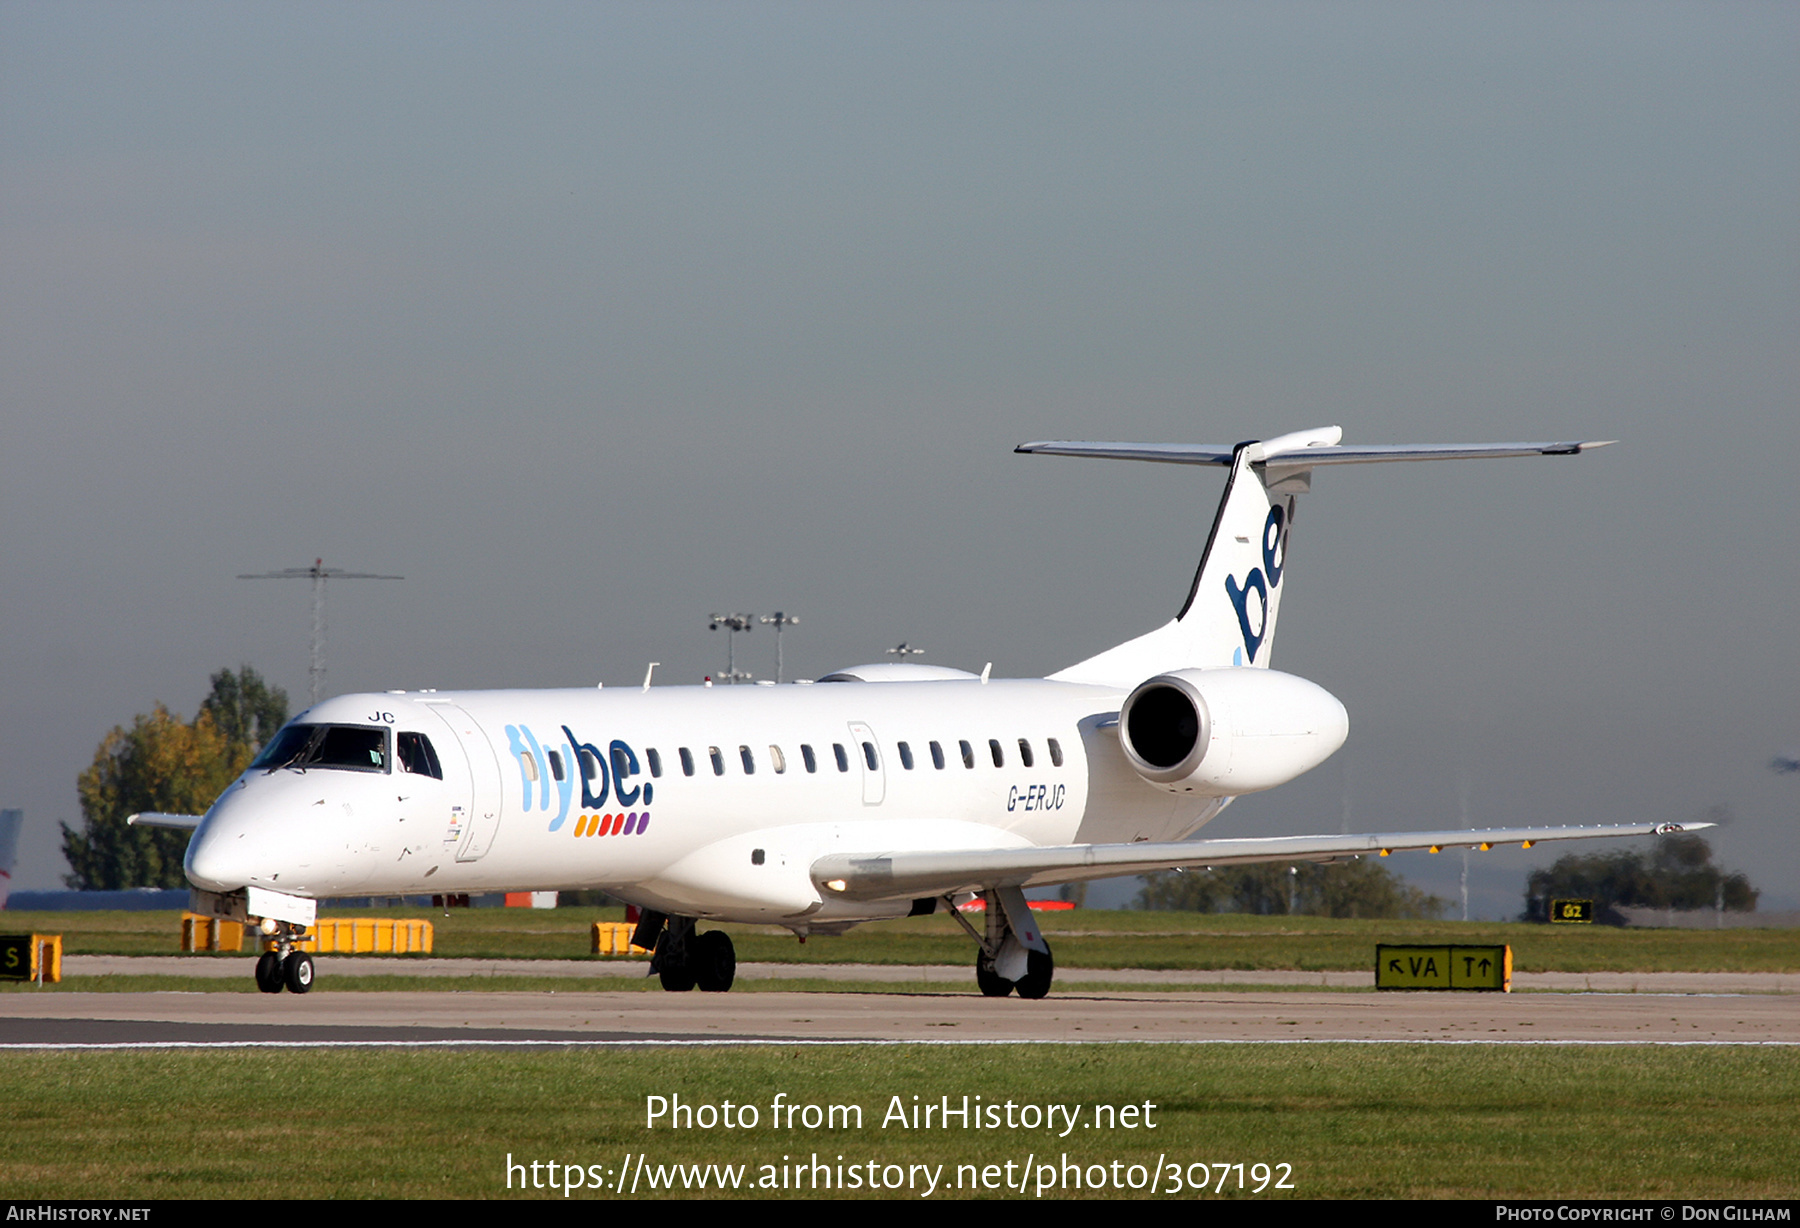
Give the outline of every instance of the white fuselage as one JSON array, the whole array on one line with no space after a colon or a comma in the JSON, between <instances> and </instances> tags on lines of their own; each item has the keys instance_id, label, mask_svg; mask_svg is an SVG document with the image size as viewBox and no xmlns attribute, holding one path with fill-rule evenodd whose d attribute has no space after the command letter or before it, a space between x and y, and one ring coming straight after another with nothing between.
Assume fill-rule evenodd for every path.
<instances>
[{"instance_id":1,"label":"white fuselage","mask_svg":"<svg viewBox=\"0 0 1800 1228\"><path fill-rule=\"evenodd\" d=\"M981 680L971 677L920 681L844 681L811 685L368 694L331 698L297 717L295 723L383 730L388 750L382 767L252 767L210 808L190 847L187 872L196 885L217 892L252 886L305 897L598 888L660 911L718 919L823 925L906 913L908 901L861 904L823 898L808 869L822 855L1181 839L1220 811L1224 798L1173 793L1142 780L1120 750L1115 719L1124 694L1113 688L1040 680ZM407 733L426 735L442 777L408 770L393 747Z\"/></svg>"}]
</instances>

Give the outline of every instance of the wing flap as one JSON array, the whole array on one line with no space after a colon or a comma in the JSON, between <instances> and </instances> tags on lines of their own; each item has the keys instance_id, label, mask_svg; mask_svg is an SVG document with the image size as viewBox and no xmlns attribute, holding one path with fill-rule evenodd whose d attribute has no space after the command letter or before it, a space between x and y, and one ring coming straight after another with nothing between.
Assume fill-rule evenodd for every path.
<instances>
[{"instance_id":1,"label":"wing flap","mask_svg":"<svg viewBox=\"0 0 1800 1228\"><path fill-rule=\"evenodd\" d=\"M930 852L887 852L827 855L812 863L811 877L830 896L858 901L931 896L1004 887L1029 887L1179 868L1292 861L1320 861L1393 852L1535 843L1554 841L1670 834L1710 827L1711 823L1517 828L1236 839L1059 846Z\"/></svg>"}]
</instances>

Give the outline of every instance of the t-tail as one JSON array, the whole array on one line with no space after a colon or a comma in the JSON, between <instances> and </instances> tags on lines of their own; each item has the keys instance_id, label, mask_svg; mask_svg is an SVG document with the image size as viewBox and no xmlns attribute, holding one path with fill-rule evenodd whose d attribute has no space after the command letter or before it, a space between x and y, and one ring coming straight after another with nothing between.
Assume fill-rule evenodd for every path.
<instances>
[{"instance_id":1,"label":"t-tail","mask_svg":"<svg viewBox=\"0 0 1800 1228\"><path fill-rule=\"evenodd\" d=\"M1574 454L1615 441L1343 447L1341 429L1333 426L1225 447L1197 445L1059 441L1022 444L1017 452L1228 467L1226 485L1186 601L1173 621L1050 676L1056 680L1131 688L1147 677L1172 670L1241 667L1268 668L1288 571L1288 548L1296 497L1309 491L1312 468L1321 465Z\"/></svg>"}]
</instances>

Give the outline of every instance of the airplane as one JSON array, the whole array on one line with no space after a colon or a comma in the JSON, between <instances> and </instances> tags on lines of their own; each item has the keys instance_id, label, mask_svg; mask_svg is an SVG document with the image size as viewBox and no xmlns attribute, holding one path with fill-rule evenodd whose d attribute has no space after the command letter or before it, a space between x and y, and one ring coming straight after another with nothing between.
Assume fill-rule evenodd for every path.
<instances>
[{"instance_id":1,"label":"airplane","mask_svg":"<svg viewBox=\"0 0 1800 1228\"><path fill-rule=\"evenodd\" d=\"M1674 823L1189 840L1236 797L1280 786L1327 760L1348 736L1346 708L1316 683L1269 668L1295 505L1318 466L1582 453L1612 441L1351 447L1333 426L1228 446L1034 441L1018 453L1224 467L1226 485L1185 601L1172 621L1041 679L1004 679L921 663L876 662L781 686L616 688L355 694L321 700L287 724L203 816L141 815L135 821L194 829L184 862L195 910L257 924L269 943L255 970L262 991L306 993L315 979L312 957L298 947L321 898L599 888L641 909L633 942L653 951L650 969L667 991L729 991L737 964L729 935L699 922L765 923L806 938L884 919L948 912L976 943L976 984L989 997L1044 998L1054 978L1054 957L1023 896L1032 887L1176 868L1341 859L1400 852L1684 831ZM985 901L978 926L957 905Z\"/></svg>"}]
</instances>

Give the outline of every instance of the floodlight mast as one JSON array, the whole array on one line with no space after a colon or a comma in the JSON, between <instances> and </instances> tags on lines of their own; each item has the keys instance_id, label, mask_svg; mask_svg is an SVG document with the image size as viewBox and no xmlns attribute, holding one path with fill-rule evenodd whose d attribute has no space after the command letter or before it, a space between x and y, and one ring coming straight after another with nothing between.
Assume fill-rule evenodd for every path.
<instances>
[{"instance_id":1,"label":"floodlight mast","mask_svg":"<svg viewBox=\"0 0 1800 1228\"><path fill-rule=\"evenodd\" d=\"M781 634L785 627L797 625L798 618L777 610L772 616L760 617L759 622L764 625L771 625L775 628L777 659L777 673L776 682L780 685L784 680Z\"/></svg>"},{"instance_id":2,"label":"floodlight mast","mask_svg":"<svg viewBox=\"0 0 1800 1228\"><path fill-rule=\"evenodd\" d=\"M327 580L362 579L403 579L402 576L371 573L352 573L339 568L324 568L321 558L316 558L312 567L284 569L262 573L239 574L238 579L292 579L307 578L312 581L312 620L309 677L310 705L318 702L325 669L323 655L325 635L325 588Z\"/></svg>"},{"instance_id":3,"label":"floodlight mast","mask_svg":"<svg viewBox=\"0 0 1800 1228\"><path fill-rule=\"evenodd\" d=\"M895 656L903 663L908 656L917 655L923 655L926 650L911 647L909 643L903 641L899 645L885 650L886 654Z\"/></svg>"},{"instance_id":4,"label":"floodlight mast","mask_svg":"<svg viewBox=\"0 0 1800 1228\"><path fill-rule=\"evenodd\" d=\"M728 630L728 669L725 679L728 684L734 685L740 681L750 681L753 677L750 673L736 671L734 653L735 635L740 632L748 632L756 624L756 616L746 613L721 614L713 613L708 616L709 629L716 631L722 627Z\"/></svg>"}]
</instances>

